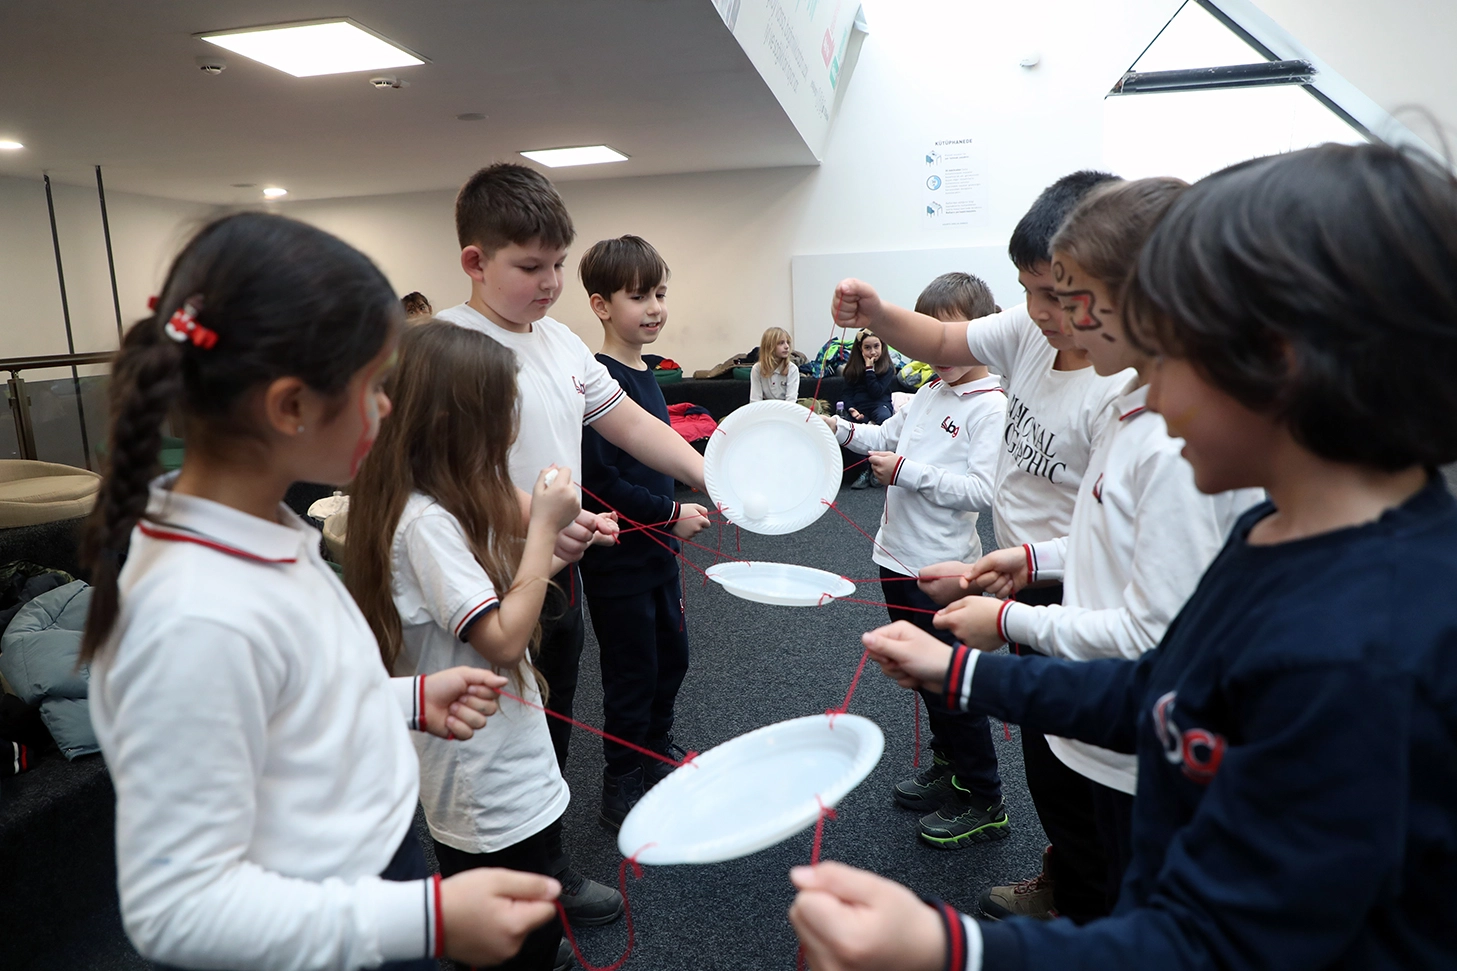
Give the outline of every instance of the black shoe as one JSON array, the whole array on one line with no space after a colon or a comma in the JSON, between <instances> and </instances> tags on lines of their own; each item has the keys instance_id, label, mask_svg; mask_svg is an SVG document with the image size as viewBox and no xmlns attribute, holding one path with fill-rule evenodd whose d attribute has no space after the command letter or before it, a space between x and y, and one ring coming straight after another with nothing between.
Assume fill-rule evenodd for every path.
<instances>
[{"instance_id":1,"label":"black shoe","mask_svg":"<svg viewBox=\"0 0 1457 971\"><path fill-rule=\"evenodd\" d=\"M851 483L850 488L858 490L874 487L877 483L871 471L868 468L862 472L860 476Z\"/></svg>"},{"instance_id":2,"label":"black shoe","mask_svg":"<svg viewBox=\"0 0 1457 971\"><path fill-rule=\"evenodd\" d=\"M645 789L651 789L678 768L658 759L642 756ZM687 758L688 752L673 741L670 735L647 744L648 748L680 764Z\"/></svg>"},{"instance_id":3,"label":"black shoe","mask_svg":"<svg viewBox=\"0 0 1457 971\"><path fill-rule=\"evenodd\" d=\"M564 936L559 943L558 951L554 962L553 971L567 971L574 965L575 961L572 949L570 944Z\"/></svg>"},{"instance_id":4,"label":"black shoe","mask_svg":"<svg viewBox=\"0 0 1457 971\"><path fill-rule=\"evenodd\" d=\"M620 918L624 911L623 897L617 890L584 877L572 867L559 877L562 888L559 900L572 927L589 927L609 924Z\"/></svg>"},{"instance_id":5,"label":"black shoe","mask_svg":"<svg viewBox=\"0 0 1457 971\"><path fill-rule=\"evenodd\" d=\"M952 778L953 774L949 761L940 753L933 752L932 763L912 777L896 784L893 788L893 800L903 808L925 813L939 809L953 794Z\"/></svg>"},{"instance_id":6,"label":"black shoe","mask_svg":"<svg viewBox=\"0 0 1457 971\"><path fill-rule=\"evenodd\" d=\"M615 832L619 829L626 816L645 793L644 772L643 767L635 767L626 773L616 775L604 770L602 790L602 803L599 819L603 826Z\"/></svg>"},{"instance_id":7,"label":"black shoe","mask_svg":"<svg viewBox=\"0 0 1457 971\"><path fill-rule=\"evenodd\" d=\"M1010 820L1001 799L989 806L980 805L971 798L969 792L958 784L952 775L953 796L939 809L919 820L918 835L928 844L939 849L954 850L976 843L983 843L1004 839L1010 835Z\"/></svg>"}]
</instances>

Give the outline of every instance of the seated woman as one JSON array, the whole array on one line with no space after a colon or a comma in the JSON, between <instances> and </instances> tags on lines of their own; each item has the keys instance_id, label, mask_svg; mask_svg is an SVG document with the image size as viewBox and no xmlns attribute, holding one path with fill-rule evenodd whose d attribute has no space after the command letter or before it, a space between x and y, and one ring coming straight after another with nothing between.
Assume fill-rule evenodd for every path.
<instances>
[{"instance_id":1,"label":"seated woman","mask_svg":"<svg viewBox=\"0 0 1457 971\"><path fill-rule=\"evenodd\" d=\"M845 414L852 422L882 424L893 415L891 396L896 387L896 376L892 367L889 353L880 338L867 329L858 333L843 372L845 380Z\"/></svg>"}]
</instances>

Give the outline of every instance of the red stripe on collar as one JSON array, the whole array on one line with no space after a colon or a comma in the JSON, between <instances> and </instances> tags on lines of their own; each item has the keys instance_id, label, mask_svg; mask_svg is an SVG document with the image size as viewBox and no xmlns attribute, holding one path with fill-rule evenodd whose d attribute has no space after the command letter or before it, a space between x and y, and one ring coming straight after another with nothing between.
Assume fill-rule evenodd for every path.
<instances>
[{"instance_id":1,"label":"red stripe on collar","mask_svg":"<svg viewBox=\"0 0 1457 971\"><path fill-rule=\"evenodd\" d=\"M1146 410L1146 406L1139 406L1119 416L1119 420L1123 421L1138 415Z\"/></svg>"},{"instance_id":2,"label":"red stripe on collar","mask_svg":"<svg viewBox=\"0 0 1457 971\"><path fill-rule=\"evenodd\" d=\"M279 558L275 559L263 557L198 535L182 532L174 532L159 528L144 521L139 521L138 528L142 533L150 538L166 541L189 542L245 559L265 563L285 564L297 562L297 557Z\"/></svg>"}]
</instances>

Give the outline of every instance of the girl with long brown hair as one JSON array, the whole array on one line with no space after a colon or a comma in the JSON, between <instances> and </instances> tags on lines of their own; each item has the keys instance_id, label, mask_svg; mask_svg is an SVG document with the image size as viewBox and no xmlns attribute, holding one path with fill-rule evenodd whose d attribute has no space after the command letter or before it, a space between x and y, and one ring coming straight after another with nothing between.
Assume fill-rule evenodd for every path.
<instances>
[{"instance_id":1,"label":"girl with long brown hair","mask_svg":"<svg viewBox=\"0 0 1457 971\"><path fill-rule=\"evenodd\" d=\"M464 743L418 744L423 805L443 875L485 865L548 874L562 864L561 819L569 800L542 710L543 694L529 655L550 578L565 565L552 554L559 532L574 521L581 507L570 469L552 467L539 473L528 507L509 477L508 457L517 433L516 356L482 332L433 320L404 333L399 364L387 387L395 411L351 487L345 579L374 631L385 663L396 673L424 674L458 665L490 666L512 680L491 729ZM562 927L556 918L529 936L518 956L500 967L549 971L556 966Z\"/></svg>"}]
</instances>

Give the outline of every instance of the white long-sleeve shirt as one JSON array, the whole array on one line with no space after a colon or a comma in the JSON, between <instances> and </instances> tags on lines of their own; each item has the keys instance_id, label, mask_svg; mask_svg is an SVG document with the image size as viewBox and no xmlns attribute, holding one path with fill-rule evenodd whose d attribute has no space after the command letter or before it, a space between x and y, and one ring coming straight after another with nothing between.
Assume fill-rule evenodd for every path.
<instances>
[{"instance_id":1,"label":"white long-sleeve shirt","mask_svg":"<svg viewBox=\"0 0 1457 971\"><path fill-rule=\"evenodd\" d=\"M1192 469L1181 454L1184 440L1170 437L1162 417L1146 410L1147 386L1127 390L1111 404L1115 414L1095 441L1078 494L1068 537L1026 545L1030 580L1063 579L1063 605L1039 606L1008 602L998 620L1004 637L1052 656L1078 660L1112 657L1136 658L1156 645L1225 541L1238 515L1263 498L1262 490L1246 489L1206 496L1195 487ZM1050 747L1069 767L1102 784L1132 794L1135 782L1135 758L1079 742L1048 736Z\"/></svg>"},{"instance_id":2,"label":"white long-sleeve shirt","mask_svg":"<svg viewBox=\"0 0 1457 971\"><path fill-rule=\"evenodd\" d=\"M800 373L791 360L785 372L774 371L766 379L758 363L754 364L750 370L750 401L769 400L783 400L794 402L798 400Z\"/></svg>"},{"instance_id":3,"label":"white long-sleeve shirt","mask_svg":"<svg viewBox=\"0 0 1457 971\"><path fill-rule=\"evenodd\" d=\"M979 511L991 509L1006 401L997 377L990 376L951 388L937 377L917 391L907 406L881 425L855 424L841 419L836 421L836 437L843 446L862 454L874 451L894 451L898 457L871 559L880 566L913 577L925 566L949 560L973 562L982 554L976 526Z\"/></svg>"},{"instance_id":4,"label":"white long-sleeve shirt","mask_svg":"<svg viewBox=\"0 0 1457 971\"><path fill-rule=\"evenodd\" d=\"M122 918L129 937L144 957L174 966L245 969L354 969L436 953L437 881L393 882L379 879L411 827L417 799L418 765L407 727L421 719L420 678L389 679L373 635L349 594L318 553L319 534L281 506L277 524L204 499L169 492L169 479L153 485L147 520L134 531L120 579L121 615L91 670L89 711L116 788L117 866Z\"/></svg>"}]
</instances>

